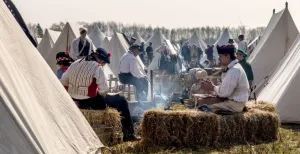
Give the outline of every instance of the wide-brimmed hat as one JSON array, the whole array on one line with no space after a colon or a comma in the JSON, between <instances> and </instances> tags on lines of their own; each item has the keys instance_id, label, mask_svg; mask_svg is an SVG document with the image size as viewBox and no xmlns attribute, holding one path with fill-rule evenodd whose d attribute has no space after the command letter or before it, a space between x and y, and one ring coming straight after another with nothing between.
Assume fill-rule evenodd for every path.
<instances>
[{"instance_id":1,"label":"wide-brimmed hat","mask_svg":"<svg viewBox=\"0 0 300 154\"><path fill-rule=\"evenodd\" d=\"M196 79L199 79L197 80L202 79L208 78L206 77L208 76L207 72L204 70L200 71L197 71L196 74Z\"/></svg>"},{"instance_id":2,"label":"wide-brimmed hat","mask_svg":"<svg viewBox=\"0 0 300 154\"><path fill-rule=\"evenodd\" d=\"M108 54L106 50L102 48L98 48L94 53L97 55L95 56L99 56L97 57L103 60L104 60L105 63L110 64L110 58L111 54L109 52Z\"/></svg>"}]
</instances>

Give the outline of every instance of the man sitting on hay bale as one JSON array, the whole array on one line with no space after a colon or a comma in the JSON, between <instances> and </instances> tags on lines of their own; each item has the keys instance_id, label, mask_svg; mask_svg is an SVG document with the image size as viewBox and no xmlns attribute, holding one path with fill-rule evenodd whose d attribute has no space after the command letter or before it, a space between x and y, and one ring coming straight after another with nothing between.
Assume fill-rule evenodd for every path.
<instances>
[{"instance_id":1,"label":"man sitting on hay bale","mask_svg":"<svg viewBox=\"0 0 300 154\"><path fill-rule=\"evenodd\" d=\"M99 48L90 55L78 60L71 64L71 65L63 75L60 81L63 85L68 87L68 92L73 99L73 100L78 102L78 107L81 109L104 110L108 106L117 109L121 114L122 118L121 122L123 127L124 140L127 141L135 140L133 124L131 118L127 100L123 97L119 95L107 95L108 89L107 80L103 71L101 67L107 63L110 64L110 54L103 49Z\"/></svg>"},{"instance_id":2,"label":"man sitting on hay bale","mask_svg":"<svg viewBox=\"0 0 300 154\"><path fill-rule=\"evenodd\" d=\"M212 81L208 80L203 80L201 86L202 89L206 91L214 91L218 98L213 100L216 102L211 102L212 105L206 106L201 106L199 110L212 111L219 111L238 112L242 112L244 109L249 97L249 86L247 77L243 67L239 64L235 54L236 49L233 45L222 46L221 47L217 46L219 57L220 62L225 68L222 73L222 83L216 87Z\"/></svg>"}]
</instances>

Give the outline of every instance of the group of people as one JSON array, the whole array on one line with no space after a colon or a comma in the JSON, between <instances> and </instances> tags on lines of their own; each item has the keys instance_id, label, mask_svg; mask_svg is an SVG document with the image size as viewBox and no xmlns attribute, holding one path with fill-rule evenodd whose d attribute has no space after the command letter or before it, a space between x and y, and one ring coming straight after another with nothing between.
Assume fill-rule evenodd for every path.
<instances>
[{"instance_id":1,"label":"group of people","mask_svg":"<svg viewBox=\"0 0 300 154\"><path fill-rule=\"evenodd\" d=\"M99 48L94 51L92 48L93 45L91 40L86 37L87 33L87 29L80 29L80 37L76 39L72 42L70 53L61 52L56 55L57 64L60 67L57 72L57 76L60 80L62 84L80 109L85 109L102 110L107 107L111 107L116 109L120 112L122 117L121 122L123 127L124 141L130 141L138 139L134 134L134 129L128 105L128 101L124 97L117 94L113 95L109 94L108 82L103 70L102 66L110 63L110 54L104 48ZM148 82L146 76L139 67L138 61L136 57L140 54L140 46L136 44L132 44L128 52L121 58L119 76L120 82L124 84L130 84L135 86L139 95L140 99L146 100L148 93Z\"/></svg>"},{"instance_id":2,"label":"group of people","mask_svg":"<svg viewBox=\"0 0 300 154\"><path fill-rule=\"evenodd\" d=\"M152 42L149 42L149 44L146 49L145 51L145 42L141 42L139 50L140 50L139 56L144 64L147 65L145 64L149 65L152 62L154 53L153 52ZM130 46L134 44L135 44L136 40L136 38L132 37L131 38L129 44ZM147 61L146 58L146 54L147 56Z\"/></svg>"},{"instance_id":3,"label":"group of people","mask_svg":"<svg viewBox=\"0 0 300 154\"><path fill-rule=\"evenodd\" d=\"M203 54L203 53L202 49L194 44L191 46L190 47L189 42L186 42L182 48L181 53L182 56L187 65L194 65L190 67L196 67L200 66L200 59L202 58Z\"/></svg>"},{"instance_id":4,"label":"group of people","mask_svg":"<svg viewBox=\"0 0 300 154\"><path fill-rule=\"evenodd\" d=\"M115 108L121 113L124 136L125 141L137 140L134 134L133 124L128 106L128 102L124 97L117 94L113 95L108 95L109 89L107 79L102 68L102 66L110 63L110 53L101 48L92 51L93 42L86 37L87 33L87 29L81 29L79 38L75 39L72 43L70 55L64 52L57 53L56 57L57 65L61 66L57 72L57 76L72 98L77 104L80 109L88 109L101 110L107 107ZM247 53L240 49L236 50L236 47L232 45L226 45L228 46L217 47L220 62L223 67L222 82L220 85L216 85L209 80L206 80L207 74L204 70L198 71L196 72L197 84L192 87L193 93L202 92L213 92L219 97L224 101L208 106L201 106L200 109L204 111L225 110L236 112L241 112L245 106L245 104L249 97L249 88L253 79L253 74L250 66L246 61ZM140 67L137 58L143 51L142 47L138 44L134 44L135 39L132 39L129 51L124 54L120 61L119 78L120 82L124 84L130 84L135 86L137 90L138 100L146 100L148 93L148 86L149 82L146 75ZM198 60L201 54L201 49L194 47L193 51L197 56L194 57ZM186 51L192 51L189 49L183 49Z\"/></svg>"}]
</instances>

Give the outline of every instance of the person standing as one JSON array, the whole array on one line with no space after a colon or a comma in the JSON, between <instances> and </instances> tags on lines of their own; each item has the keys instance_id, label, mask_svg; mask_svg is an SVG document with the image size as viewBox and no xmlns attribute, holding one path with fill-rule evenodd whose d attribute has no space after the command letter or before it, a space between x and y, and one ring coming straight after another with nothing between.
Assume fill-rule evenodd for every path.
<instances>
[{"instance_id":1,"label":"person standing","mask_svg":"<svg viewBox=\"0 0 300 154\"><path fill-rule=\"evenodd\" d=\"M136 44L134 44L130 47L130 51L126 52L122 57L120 61L119 74L119 78L121 83L124 84L130 84L135 86L137 93L137 97L138 101L145 101L147 97L148 93L148 79L147 81L146 76L140 69L138 61L136 57L139 55L140 51L140 46Z\"/></svg>"},{"instance_id":2,"label":"person standing","mask_svg":"<svg viewBox=\"0 0 300 154\"><path fill-rule=\"evenodd\" d=\"M206 52L207 56L207 60L209 60L209 62L212 66L214 62L214 60L213 62L214 58L213 54L214 50L213 52L214 46L215 45L210 45L212 46L208 46L207 53Z\"/></svg>"},{"instance_id":3,"label":"person standing","mask_svg":"<svg viewBox=\"0 0 300 154\"><path fill-rule=\"evenodd\" d=\"M190 64L191 60L191 50L189 46L189 44L190 43L186 42L182 49L182 53L181 53L184 58L184 59L188 65Z\"/></svg>"},{"instance_id":4,"label":"person standing","mask_svg":"<svg viewBox=\"0 0 300 154\"><path fill-rule=\"evenodd\" d=\"M148 65L152 62L153 58L153 53L152 42L150 42L148 48L147 46L146 51L148 58Z\"/></svg>"},{"instance_id":5,"label":"person standing","mask_svg":"<svg viewBox=\"0 0 300 154\"><path fill-rule=\"evenodd\" d=\"M244 39L244 35L239 35L238 40L239 38L238 49L239 49L243 51L248 54L248 45L246 41Z\"/></svg>"},{"instance_id":6,"label":"person standing","mask_svg":"<svg viewBox=\"0 0 300 154\"><path fill-rule=\"evenodd\" d=\"M140 55L139 55L143 63L144 65L145 63L145 53L144 46L144 42L141 42L140 49Z\"/></svg>"},{"instance_id":7,"label":"person standing","mask_svg":"<svg viewBox=\"0 0 300 154\"><path fill-rule=\"evenodd\" d=\"M129 47L130 46L134 44L135 44L136 40L136 38L132 37L131 38L129 43Z\"/></svg>"},{"instance_id":8,"label":"person standing","mask_svg":"<svg viewBox=\"0 0 300 154\"><path fill-rule=\"evenodd\" d=\"M94 46L91 40L87 38L87 30L84 28L80 28L80 37L73 40L71 46L70 57L74 60L80 59L89 55L92 53L93 47Z\"/></svg>"},{"instance_id":9,"label":"person standing","mask_svg":"<svg viewBox=\"0 0 300 154\"><path fill-rule=\"evenodd\" d=\"M237 52L237 59L238 59L240 64L243 68L245 72L246 73L250 88L252 87L252 83L254 79L254 77L251 65L246 61L247 54L242 50L239 49Z\"/></svg>"},{"instance_id":10,"label":"person standing","mask_svg":"<svg viewBox=\"0 0 300 154\"><path fill-rule=\"evenodd\" d=\"M123 140L128 141L136 140L137 139L134 134L134 129L129 109L127 100L123 96L117 95L107 95L108 91L107 79L105 75L101 66L103 66L110 63L110 54L103 49L99 48L90 55L82 59L79 59L73 63L69 67L60 80L63 85L67 86L68 92L74 101L78 102L78 108L83 109L104 110L107 106L109 107L116 108L121 114L121 121L123 128L124 137Z\"/></svg>"}]
</instances>

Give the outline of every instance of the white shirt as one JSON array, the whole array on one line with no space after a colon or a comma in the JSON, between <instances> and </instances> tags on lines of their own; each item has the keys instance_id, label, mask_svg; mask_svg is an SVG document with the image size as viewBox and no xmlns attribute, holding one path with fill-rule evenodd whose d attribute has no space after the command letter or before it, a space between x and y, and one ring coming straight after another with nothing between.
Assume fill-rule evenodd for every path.
<instances>
[{"instance_id":1,"label":"white shirt","mask_svg":"<svg viewBox=\"0 0 300 154\"><path fill-rule=\"evenodd\" d=\"M96 79L96 83L98 86L98 93L101 94L106 93L108 90L107 79L103 71L102 67L98 65L99 64L95 61L88 61L80 59L71 64L71 65L63 75L60 81L64 86L68 86L68 92L72 98L81 100L90 98L88 95L88 89L92 82L94 77Z\"/></svg>"},{"instance_id":2,"label":"white shirt","mask_svg":"<svg viewBox=\"0 0 300 154\"><path fill-rule=\"evenodd\" d=\"M237 102L247 102L249 97L249 92L250 92L248 80L245 72L241 65L238 62L238 60L233 60L228 66L228 70L225 75L223 72L222 77L222 81L221 85L217 86L215 86L214 90L216 94L220 97L228 98L233 100Z\"/></svg>"},{"instance_id":3,"label":"white shirt","mask_svg":"<svg viewBox=\"0 0 300 154\"><path fill-rule=\"evenodd\" d=\"M134 77L138 78L142 78L145 77L144 73L141 71L138 60L131 52L126 52L122 57L120 61L120 65L119 70L120 73L131 73Z\"/></svg>"},{"instance_id":4,"label":"white shirt","mask_svg":"<svg viewBox=\"0 0 300 154\"><path fill-rule=\"evenodd\" d=\"M81 42L80 38L76 38L78 39L74 39L72 42L70 52L70 57L74 60L76 60L81 58L83 58L78 55L80 55L79 51L80 53L79 44L80 40ZM92 42L90 39L86 38L85 41L88 41L90 44L89 55L91 54L94 47L94 46Z\"/></svg>"},{"instance_id":5,"label":"white shirt","mask_svg":"<svg viewBox=\"0 0 300 154\"><path fill-rule=\"evenodd\" d=\"M245 51L247 54L248 52L248 46L246 41L244 39L242 42L241 40L238 44L238 49Z\"/></svg>"}]
</instances>

